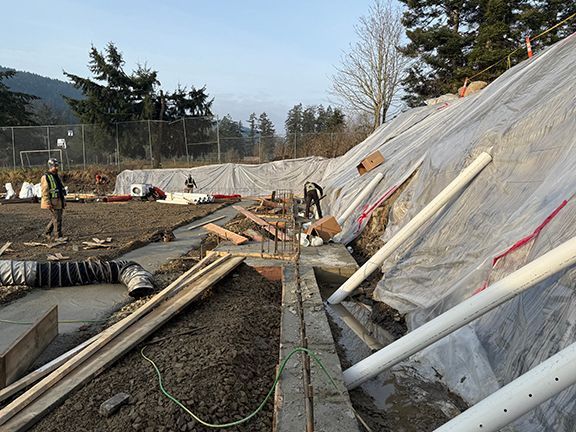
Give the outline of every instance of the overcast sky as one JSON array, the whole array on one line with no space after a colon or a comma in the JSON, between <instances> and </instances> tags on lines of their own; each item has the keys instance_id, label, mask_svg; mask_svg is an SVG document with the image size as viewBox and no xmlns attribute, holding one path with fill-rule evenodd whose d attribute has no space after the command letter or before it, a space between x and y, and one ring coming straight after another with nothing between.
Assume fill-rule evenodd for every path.
<instances>
[{"instance_id":1,"label":"overcast sky","mask_svg":"<svg viewBox=\"0 0 576 432\"><path fill-rule=\"evenodd\" d=\"M101 50L109 40L115 42L125 56L127 70L132 70L136 63L144 63L158 71L163 88L170 90L178 84L200 87L206 85L208 93L215 98L214 111L220 116L230 113L235 119L246 121L250 113L266 111L272 118L278 131L282 131L287 110L297 103L310 104L330 104L330 76L342 53L354 39L353 25L368 10L369 0L297 0L285 1L243 0L197 1L99 0L88 1L56 0L3 2L0 32L0 65L32 72L49 77L63 79L62 70L87 76L88 51L92 44Z\"/></svg>"}]
</instances>

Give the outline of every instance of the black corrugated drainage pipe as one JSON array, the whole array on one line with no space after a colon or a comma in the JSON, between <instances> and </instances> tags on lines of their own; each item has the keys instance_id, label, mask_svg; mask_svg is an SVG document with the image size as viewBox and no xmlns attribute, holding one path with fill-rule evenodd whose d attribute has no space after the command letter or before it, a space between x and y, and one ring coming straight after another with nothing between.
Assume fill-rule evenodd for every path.
<instances>
[{"instance_id":1,"label":"black corrugated drainage pipe","mask_svg":"<svg viewBox=\"0 0 576 432\"><path fill-rule=\"evenodd\" d=\"M151 273L145 270L137 263L130 261L103 261L91 260L76 262L45 262L0 260L0 286L25 286L43 288L61 287L83 285L98 283L122 283L127 286L129 295L136 298L152 294L155 290L153 277Z\"/></svg>"}]
</instances>

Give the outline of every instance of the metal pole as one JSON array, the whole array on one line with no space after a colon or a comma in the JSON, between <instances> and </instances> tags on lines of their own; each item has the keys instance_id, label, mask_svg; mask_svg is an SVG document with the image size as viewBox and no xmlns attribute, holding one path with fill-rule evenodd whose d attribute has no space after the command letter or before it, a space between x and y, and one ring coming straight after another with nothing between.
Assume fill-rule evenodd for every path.
<instances>
[{"instance_id":1,"label":"metal pole","mask_svg":"<svg viewBox=\"0 0 576 432\"><path fill-rule=\"evenodd\" d=\"M13 164L15 170L16 168L16 159L15 142L15 138L14 127L12 127L11 130L12 143L13 157Z\"/></svg>"},{"instance_id":2,"label":"metal pole","mask_svg":"<svg viewBox=\"0 0 576 432\"><path fill-rule=\"evenodd\" d=\"M218 159L218 163L221 163L221 154L220 141L219 124L219 120L217 116L216 123L217 142Z\"/></svg>"},{"instance_id":3,"label":"metal pole","mask_svg":"<svg viewBox=\"0 0 576 432\"><path fill-rule=\"evenodd\" d=\"M119 132L118 123L115 124L116 128L116 165L119 166Z\"/></svg>"},{"instance_id":4,"label":"metal pole","mask_svg":"<svg viewBox=\"0 0 576 432\"><path fill-rule=\"evenodd\" d=\"M422 226L431 219L451 200L466 188L469 183L492 161L491 153L483 152L468 166L448 185L427 205L416 215L401 229L381 248L334 293L329 297L328 302L332 304L339 303L352 293L368 276L381 267L385 260L395 251Z\"/></svg>"},{"instance_id":5,"label":"metal pole","mask_svg":"<svg viewBox=\"0 0 576 432\"><path fill-rule=\"evenodd\" d=\"M183 129L184 137L185 149L187 161L188 164L190 164L190 160L188 148L187 138L186 119L184 118L182 118L183 122Z\"/></svg>"},{"instance_id":6,"label":"metal pole","mask_svg":"<svg viewBox=\"0 0 576 432\"><path fill-rule=\"evenodd\" d=\"M154 167L154 162L152 146L151 129L151 124L150 120L147 121L148 125L149 144L152 168Z\"/></svg>"},{"instance_id":7,"label":"metal pole","mask_svg":"<svg viewBox=\"0 0 576 432\"><path fill-rule=\"evenodd\" d=\"M51 152L50 135L50 131L49 126L46 127L47 133L47 148L49 155L49 159L51 156Z\"/></svg>"},{"instance_id":8,"label":"metal pole","mask_svg":"<svg viewBox=\"0 0 576 432\"><path fill-rule=\"evenodd\" d=\"M479 431L486 432L496 432L570 386L576 383L576 369L574 365L576 358L576 343L574 343L489 396L442 426L435 430L435 432Z\"/></svg>"},{"instance_id":9,"label":"metal pole","mask_svg":"<svg viewBox=\"0 0 576 432\"><path fill-rule=\"evenodd\" d=\"M261 136L259 136L258 139L258 144L259 160L260 165L262 162L262 155L261 140Z\"/></svg>"},{"instance_id":10,"label":"metal pole","mask_svg":"<svg viewBox=\"0 0 576 432\"><path fill-rule=\"evenodd\" d=\"M83 168L86 169L86 158L85 139L85 131L84 124L82 124L81 127L82 140L83 156Z\"/></svg>"},{"instance_id":11,"label":"metal pole","mask_svg":"<svg viewBox=\"0 0 576 432\"><path fill-rule=\"evenodd\" d=\"M377 352L373 354L343 372L344 383L348 389L354 388L366 381L455 331L474 320L553 275L576 264L576 236L565 242L488 287L483 291L471 297L421 326Z\"/></svg>"}]
</instances>

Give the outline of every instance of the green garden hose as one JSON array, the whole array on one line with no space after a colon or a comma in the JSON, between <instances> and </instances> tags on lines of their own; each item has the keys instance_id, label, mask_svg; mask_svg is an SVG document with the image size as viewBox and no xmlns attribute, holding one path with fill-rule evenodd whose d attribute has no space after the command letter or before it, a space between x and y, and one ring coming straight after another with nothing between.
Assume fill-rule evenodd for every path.
<instances>
[{"instance_id":1,"label":"green garden hose","mask_svg":"<svg viewBox=\"0 0 576 432\"><path fill-rule=\"evenodd\" d=\"M233 422L221 424L212 424L204 421L192 412L182 403L168 392L163 385L161 372L153 360L152 360L144 354L145 346L141 350L141 356L152 365L157 375L160 389L165 396L181 408L200 424L207 427L217 429L223 429L239 425L248 421L258 414L264 407L272 395L279 381L281 375L287 363L291 356L299 352L303 352L309 355L320 368L337 391L339 391L334 381L324 366L314 353L306 348L298 347L293 349L282 362L279 370L271 388L266 396L256 410L247 416L239 420Z\"/></svg>"}]
</instances>

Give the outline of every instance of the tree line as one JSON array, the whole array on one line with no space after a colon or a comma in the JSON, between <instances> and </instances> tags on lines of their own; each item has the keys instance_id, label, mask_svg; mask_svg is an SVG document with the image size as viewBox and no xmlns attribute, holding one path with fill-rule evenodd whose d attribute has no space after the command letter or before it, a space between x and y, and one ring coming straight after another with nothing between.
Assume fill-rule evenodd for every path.
<instances>
[{"instance_id":1,"label":"tree line","mask_svg":"<svg viewBox=\"0 0 576 432\"><path fill-rule=\"evenodd\" d=\"M527 56L523 48L508 56L528 36L534 36L576 13L576 3L555 0L399 0L405 6L401 12L390 0L373 0L366 15L361 17L355 27L357 39L344 54L332 78L332 93L338 102L337 106L295 104L288 112L284 123L286 139L277 138L275 126L266 113L252 113L244 124L228 115L216 123L212 110L213 100L205 87L183 86L170 90L161 87L158 71L141 64L131 71L126 71L123 55L114 43L109 43L101 52L95 47L90 48L88 68L92 76L87 78L65 71L65 75L83 97L64 96L65 101L81 122L95 126L90 132L90 139L104 152L113 153L119 146L120 154L130 158L149 158L159 167L163 157L194 157L214 151L216 143L229 160L241 160L250 156L263 160L314 154L328 156L342 154L352 143L378 127L403 106L419 106L427 99L447 93L456 93L465 80L489 66L495 65L477 78L489 82ZM15 74L9 70L0 70L0 126L32 125L39 122L55 122L59 119L48 107L40 105L37 96L10 90L4 81ZM576 31L576 18L540 36L533 46L536 51ZM129 124L148 120L148 129Z\"/></svg>"}]
</instances>

